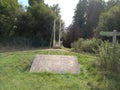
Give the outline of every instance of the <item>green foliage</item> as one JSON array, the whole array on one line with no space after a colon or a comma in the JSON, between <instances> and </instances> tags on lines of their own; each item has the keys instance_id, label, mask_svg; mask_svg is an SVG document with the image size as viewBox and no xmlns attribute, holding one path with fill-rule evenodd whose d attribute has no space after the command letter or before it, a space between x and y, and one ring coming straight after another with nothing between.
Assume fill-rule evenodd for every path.
<instances>
[{"instance_id":1,"label":"green foliage","mask_svg":"<svg viewBox=\"0 0 120 90\"><path fill-rule=\"evenodd\" d=\"M17 28L16 32L16 36L20 36L28 38L37 39L42 39L48 42L50 41L50 39L52 31L52 25L51 21L52 23L54 18L54 13L49 7L42 3L38 4L37 4L31 7L28 7L28 11L23 13L18 17Z\"/></svg>"},{"instance_id":2,"label":"green foliage","mask_svg":"<svg viewBox=\"0 0 120 90\"><path fill-rule=\"evenodd\" d=\"M97 24L99 20L99 16L104 10L104 1L102 0L79 0L79 3L77 5L74 17L74 25L76 25L81 29L79 29L81 33L81 37L84 38L89 38L93 37L93 29L96 28Z\"/></svg>"},{"instance_id":3,"label":"green foliage","mask_svg":"<svg viewBox=\"0 0 120 90\"><path fill-rule=\"evenodd\" d=\"M73 43L72 43L71 47L72 45L73 50L79 52L83 52L96 53L98 49L98 48L102 41L98 39L92 38L94 39L87 39L87 40L80 38L79 40Z\"/></svg>"},{"instance_id":4,"label":"green foliage","mask_svg":"<svg viewBox=\"0 0 120 90\"><path fill-rule=\"evenodd\" d=\"M68 30L68 36L67 34L65 39L67 38L69 39L64 41L69 42L64 44L69 44L64 46L70 46L71 44L72 43L77 40L79 39L77 38L82 38L86 39L93 38L94 36L94 29L97 27L99 19L100 14L105 10L105 2L102 0L79 0L79 1L76 7L75 12L73 19L73 23L67 28ZM74 37L71 37L73 36L69 34L73 34L72 33L74 34ZM77 32L78 33L75 33L73 32Z\"/></svg>"},{"instance_id":5,"label":"green foliage","mask_svg":"<svg viewBox=\"0 0 120 90\"><path fill-rule=\"evenodd\" d=\"M35 48L39 48L42 47L40 48L49 47L50 43L49 42L42 39L34 39L30 38L18 37L11 37L6 39L5 39L0 42L0 53L2 51L6 51L7 49L7 51L11 50L24 49Z\"/></svg>"},{"instance_id":6,"label":"green foliage","mask_svg":"<svg viewBox=\"0 0 120 90\"><path fill-rule=\"evenodd\" d=\"M75 26L78 27L81 34L81 37L85 38L83 37L85 37L84 32L84 28L85 30L84 26L85 28L86 18L85 14L87 11L87 5L88 1L86 0L79 0L79 1L76 7L74 18L74 22L72 26L71 26L74 31L77 29L73 26ZM73 30L68 30L71 31Z\"/></svg>"},{"instance_id":7,"label":"green foliage","mask_svg":"<svg viewBox=\"0 0 120 90\"><path fill-rule=\"evenodd\" d=\"M52 7L51 7L47 5L43 2L40 2L43 0L36 0L38 1L32 0L36 2L37 2L37 3L28 7L26 12L21 13L18 17L17 23L17 27L15 35L16 36L27 38L31 39L32 43L32 46L40 47L41 46L48 46L50 43L51 36L53 31L53 22L56 18L57 25L56 23L56 27L59 27L59 23L61 20L59 13L60 12L55 12ZM52 6L60 11L60 9L57 4L57 7ZM58 32L59 28L56 28L56 33Z\"/></svg>"},{"instance_id":8,"label":"green foliage","mask_svg":"<svg viewBox=\"0 0 120 90\"><path fill-rule=\"evenodd\" d=\"M55 12L52 7L52 6L49 6L44 3L44 0L29 0L30 6L24 8L18 4L17 0L0 0L0 34L0 38L1 44L4 40L15 37L16 38L22 37L22 38L26 38L31 41L32 45L40 47L40 46L47 45L47 47L50 40L53 28L53 22L55 18L57 20L57 24L56 26L58 27L59 24L59 21L62 21L59 14L60 11L60 7L59 9L57 4L56 6L58 7L54 7L53 5L54 8L57 8L57 9L59 12ZM56 34L58 32L58 28L57 29L57 30ZM17 41L21 41L21 39L20 40ZM27 43L23 44L26 45L26 44ZM9 42L8 43L9 45Z\"/></svg>"},{"instance_id":9,"label":"green foliage","mask_svg":"<svg viewBox=\"0 0 120 90\"><path fill-rule=\"evenodd\" d=\"M120 57L120 46L118 44L113 48L111 44L107 42L106 42L102 44L99 49L98 60L100 67L100 68L107 77L108 75L108 77L113 74L120 74L120 68L119 70L120 66L120 59L119 61Z\"/></svg>"},{"instance_id":10,"label":"green foliage","mask_svg":"<svg viewBox=\"0 0 120 90\"><path fill-rule=\"evenodd\" d=\"M105 42L99 47L99 53L97 57L97 65L99 69L98 69L104 77L103 81L108 80L109 80L108 87L107 85L106 90L119 90L120 88L120 81L119 83L120 79L120 46L119 44L115 44L117 45L113 48L111 43Z\"/></svg>"},{"instance_id":11,"label":"green foliage","mask_svg":"<svg viewBox=\"0 0 120 90\"><path fill-rule=\"evenodd\" d=\"M96 34L95 32L96 36L99 36L99 32L102 31L111 31L115 30L120 31L120 17L119 19L120 13L120 5L117 5L111 8L111 9L106 12L102 14L101 14L99 22L97 28L95 30Z\"/></svg>"},{"instance_id":12,"label":"green foliage","mask_svg":"<svg viewBox=\"0 0 120 90\"><path fill-rule=\"evenodd\" d=\"M69 48L71 47L71 43L73 43L73 42L78 40L81 36L81 31L80 33L79 27L74 25L73 27L73 25L69 27L69 31L64 33L63 41L63 45L66 47L70 47Z\"/></svg>"},{"instance_id":13,"label":"green foliage","mask_svg":"<svg viewBox=\"0 0 120 90\"><path fill-rule=\"evenodd\" d=\"M44 3L44 0L28 0L29 5L32 6L39 3Z\"/></svg>"},{"instance_id":14,"label":"green foliage","mask_svg":"<svg viewBox=\"0 0 120 90\"><path fill-rule=\"evenodd\" d=\"M12 1L8 0L0 0L0 39L3 38L1 39L6 38L13 35L15 32L14 31L16 27L15 23L16 21L16 16L18 15L19 9L19 5L17 1L18 0L10 0Z\"/></svg>"},{"instance_id":15,"label":"green foliage","mask_svg":"<svg viewBox=\"0 0 120 90\"><path fill-rule=\"evenodd\" d=\"M14 48L22 48L33 47L31 45L31 41L29 39L21 37L10 37L12 38L8 38L1 41L0 44L1 45L0 49L4 48L3 47L7 49L9 48L13 49L12 48L16 49Z\"/></svg>"},{"instance_id":16,"label":"green foliage","mask_svg":"<svg viewBox=\"0 0 120 90\"><path fill-rule=\"evenodd\" d=\"M32 22L33 22L32 26L34 27L31 28L31 32L33 32L28 35L35 40L35 39L39 40L43 40L48 43L50 42L52 32L53 28L53 22L55 18L56 15L54 11L44 4L43 3L37 4L33 6L28 8L28 13L29 11L32 16L33 20ZM27 29L28 31L29 26L29 24Z\"/></svg>"},{"instance_id":17,"label":"green foliage","mask_svg":"<svg viewBox=\"0 0 120 90\"><path fill-rule=\"evenodd\" d=\"M106 8L107 6L107 10L108 10L116 5L120 4L120 0L108 0L107 4Z\"/></svg>"},{"instance_id":18,"label":"green foliage","mask_svg":"<svg viewBox=\"0 0 120 90\"><path fill-rule=\"evenodd\" d=\"M14 15L17 10L18 12L19 5L17 1L18 0L10 0L12 1L8 0L0 0L0 7L1 9L0 14L5 14L9 15L13 14Z\"/></svg>"},{"instance_id":19,"label":"green foliage","mask_svg":"<svg viewBox=\"0 0 120 90\"><path fill-rule=\"evenodd\" d=\"M110 78L112 79L104 79L104 78L99 71L99 70L96 69L96 67L93 62L97 62L96 57L89 55L85 54L81 54L70 52L65 52L57 50L52 51L46 50L42 49L44 50L34 50L24 51L12 52L8 52L0 53L0 89L7 90L18 90L16 89L23 90L33 90L37 89L42 90L62 90L60 89L67 90L65 89L74 90L80 90L78 89L85 90L119 90L119 80L118 78L114 79L113 80L110 75ZM76 55L80 64L81 72L80 74L62 74L44 73L29 73L29 70L33 59L36 54L48 54L49 51L51 53L49 54L58 55ZM118 82L115 81L118 80ZM117 75L119 75L118 73Z\"/></svg>"},{"instance_id":20,"label":"green foliage","mask_svg":"<svg viewBox=\"0 0 120 90\"><path fill-rule=\"evenodd\" d=\"M80 25L81 28L84 24L85 20L85 19L84 15L86 11L87 7L87 0L79 0L78 4L77 4L74 18L74 23L77 23L75 24Z\"/></svg>"}]
</instances>

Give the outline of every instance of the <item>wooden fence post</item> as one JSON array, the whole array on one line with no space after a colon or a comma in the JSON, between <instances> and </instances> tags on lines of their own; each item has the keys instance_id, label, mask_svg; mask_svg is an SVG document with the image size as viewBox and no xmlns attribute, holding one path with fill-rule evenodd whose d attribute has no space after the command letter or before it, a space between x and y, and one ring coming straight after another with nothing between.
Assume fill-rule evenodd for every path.
<instances>
[{"instance_id":1,"label":"wooden fence post","mask_svg":"<svg viewBox=\"0 0 120 90\"><path fill-rule=\"evenodd\" d=\"M115 29L113 32L113 48L115 48L116 43L117 31Z\"/></svg>"}]
</instances>

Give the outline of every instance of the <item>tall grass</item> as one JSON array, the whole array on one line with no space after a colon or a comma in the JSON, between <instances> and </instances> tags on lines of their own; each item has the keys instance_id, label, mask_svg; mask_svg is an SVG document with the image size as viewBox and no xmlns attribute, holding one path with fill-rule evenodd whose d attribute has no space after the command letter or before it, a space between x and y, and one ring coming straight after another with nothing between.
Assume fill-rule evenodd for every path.
<instances>
[{"instance_id":1,"label":"tall grass","mask_svg":"<svg viewBox=\"0 0 120 90\"><path fill-rule=\"evenodd\" d=\"M103 42L99 48L99 52L97 58L97 63L99 70L103 76L104 77L103 82L106 82L104 81L109 80L108 84L105 88L105 90L120 90L120 45L118 44L115 45L115 47L112 47L112 44L107 42L104 42L104 44Z\"/></svg>"},{"instance_id":2,"label":"tall grass","mask_svg":"<svg viewBox=\"0 0 120 90\"><path fill-rule=\"evenodd\" d=\"M118 44L117 43L115 47L112 47L112 44L107 42L106 42L102 44L101 45L99 48L98 60L100 68L104 73L104 74L108 76L112 74L120 74L120 45Z\"/></svg>"}]
</instances>

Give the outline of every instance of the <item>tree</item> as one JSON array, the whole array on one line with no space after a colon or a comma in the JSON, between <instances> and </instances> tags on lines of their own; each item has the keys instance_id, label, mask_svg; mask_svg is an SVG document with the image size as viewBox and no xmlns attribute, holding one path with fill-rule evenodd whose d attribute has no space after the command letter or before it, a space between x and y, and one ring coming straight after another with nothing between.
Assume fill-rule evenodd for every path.
<instances>
[{"instance_id":1,"label":"tree","mask_svg":"<svg viewBox=\"0 0 120 90\"><path fill-rule=\"evenodd\" d=\"M94 27L95 29L99 20L99 16L104 10L104 5L105 5L104 1L100 0L80 0L76 8L74 19L74 24L79 26L80 28L81 34L82 32L82 37L85 38L89 38L93 37L93 33Z\"/></svg>"},{"instance_id":2,"label":"tree","mask_svg":"<svg viewBox=\"0 0 120 90\"><path fill-rule=\"evenodd\" d=\"M70 34L70 31L72 35L72 33L73 31L76 32L79 32L79 35L76 33L76 35L74 35L74 37L70 37L71 35L66 35L68 39L69 38L70 38L71 40L70 44L76 40L76 39L71 39L74 38L75 36L78 40L78 38L86 38L84 39L88 38L92 38L94 35L94 29L97 27L99 19L100 14L104 11L105 3L103 0L79 0L79 1L76 7L75 13L73 19L73 23L70 27L72 28L70 30L68 27L69 32L67 33Z\"/></svg>"},{"instance_id":3,"label":"tree","mask_svg":"<svg viewBox=\"0 0 120 90\"><path fill-rule=\"evenodd\" d=\"M101 14L99 22L97 27L95 31L96 31L96 36L99 36L99 32L102 31L113 31L114 29L118 31L120 31L120 17L119 19L120 15L120 4L118 5L117 5L113 7L109 10L108 11L103 13L104 14Z\"/></svg>"},{"instance_id":4,"label":"tree","mask_svg":"<svg viewBox=\"0 0 120 90\"><path fill-rule=\"evenodd\" d=\"M14 30L16 29L15 23L17 19L18 18L16 18L19 13L18 14L19 10L19 5L17 1L18 0L10 0L12 1L8 0L0 0L0 38L6 38L12 36L14 34Z\"/></svg>"},{"instance_id":5,"label":"tree","mask_svg":"<svg viewBox=\"0 0 120 90\"><path fill-rule=\"evenodd\" d=\"M44 3L44 0L28 0L29 5L32 6L39 3Z\"/></svg>"},{"instance_id":6,"label":"tree","mask_svg":"<svg viewBox=\"0 0 120 90\"><path fill-rule=\"evenodd\" d=\"M73 18L74 19L73 22L75 24L79 26L79 27L83 27L86 19L85 17L87 9L87 4L88 4L87 0L79 0L79 2L76 7L75 14Z\"/></svg>"},{"instance_id":7,"label":"tree","mask_svg":"<svg viewBox=\"0 0 120 90\"><path fill-rule=\"evenodd\" d=\"M75 30L74 26L80 28L78 29L81 34L80 38L81 37L85 37L84 31L86 22L86 18L87 10L88 1L86 0L79 0L79 1L76 7L75 14L73 18L73 22L72 26L73 24L72 28ZM78 36L78 38L79 38L79 37Z\"/></svg>"},{"instance_id":8,"label":"tree","mask_svg":"<svg viewBox=\"0 0 120 90\"><path fill-rule=\"evenodd\" d=\"M120 0L108 0L106 8L108 10L116 5L120 4Z\"/></svg>"},{"instance_id":9,"label":"tree","mask_svg":"<svg viewBox=\"0 0 120 90\"><path fill-rule=\"evenodd\" d=\"M51 6L51 9L55 12L58 17L60 16L60 9L59 4L53 4L55 5Z\"/></svg>"},{"instance_id":10,"label":"tree","mask_svg":"<svg viewBox=\"0 0 120 90\"><path fill-rule=\"evenodd\" d=\"M76 25L75 24L73 28L73 25L71 25L67 28L67 32L64 32L63 43L63 44L65 47L69 47L70 48L71 47L71 43L73 43L73 42L78 40L81 35L81 33L78 26Z\"/></svg>"},{"instance_id":11,"label":"tree","mask_svg":"<svg viewBox=\"0 0 120 90\"><path fill-rule=\"evenodd\" d=\"M35 36L33 36L34 30L34 23L35 21L30 12L22 12L17 18L17 23L16 21L17 29L15 31L15 36L18 37L22 37L31 38Z\"/></svg>"},{"instance_id":12,"label":"tree","mask_svg":"<svg viewBox=\"0 0 120 90\"><path fill-rule=\"evenodd\" d=\"M89 0L88 5L86 19L86 30L85 30L87 33L86 37L89 37L87 38L92 37L93 37L94 33L94 30L98 24L100 14L103 12L104 12L105 6L105 2L102 0Z\"/></svg>"},{"instance_id":13,"label":"tree","mask_svg":"<svg viewBox=\"0 0 120 90\"><path fill-rule=\"evenodd\" d=\"M58 27L59 27L59 22L62 21L59 13L60 11L59 5L58 4L51 6L46 5L44 2L44 0L29 0L29 2L30 6L26 7L26 9L22 7L22 6L18 4L17 0L0 0L0 40L8 39L10 38L14 39L18 38L18 42L20 37L21 38L26 40L30 40L33 46L41 46L49 45L53 28L53 22L56 18L57 26ZM56 33L58 32L58 28L57 28L57 32ZM63 27L63 22L62 25ZM55 9L57 10L54 10Z\"/></svg>"},{"instance_id":14,"label":"tree","mask_svg":"<svg viewBox=\"0 0 120 90\"><path fill-rule=\"evenodd\" d=\"M53 29L53 23L56 18L57 25L56 23L57 27L58 27L59 27L59 22L61 19L60 14L59 16L60 9L58 5L57 5L52 6L52 7L47 5L43 2L41 1L43 0L28 0L31 2L35 2L37 3L32 3L31 6L28 7L26 12L21 13L21 15L19 15L17 25L16 35L19 36L20 36L31 39L31 41L35 44L37 44L37 46L41 46L41 44L46 43L46 45L49 45L51 37L51 36ZM56 11L53 10L53 7L55 8L56 8ZM57 28L57 29L58 32L58 28ZM55 6L57 7L55 7L53 6Z\"/></svg>"}]
</instances>

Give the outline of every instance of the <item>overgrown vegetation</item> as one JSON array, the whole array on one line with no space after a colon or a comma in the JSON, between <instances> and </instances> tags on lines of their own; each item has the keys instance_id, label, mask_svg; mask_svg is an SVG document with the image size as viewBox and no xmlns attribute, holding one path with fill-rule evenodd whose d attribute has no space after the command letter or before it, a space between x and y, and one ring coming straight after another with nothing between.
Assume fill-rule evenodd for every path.
<instances>
[{"instance_id":1,"label":"overgrown vegetation","mask_svg":"<svg viewBox=\"0 0 120 90\"><path fill-rule=\"evenodd\" d=\"M98 69L99 69L101 73L104 77L103 81L108 80L110 81L105 83L109 85L106 87L105 86L105 90L120 90L120 81L119 83L120 79L120 45L118 44L114 45L116 46L114 48L111 43L105 42L99 47L99 53L97 57L97 61Z\"/></svg>"},{"instance_id":2,"label":"overgrown vegetation","mask_svg":"<svg viewBox=\"0 0 120 90\"><path fill-rule=\"evenodd\" d=\"M119 90L120 88L120 81L119 83L120 79L120 46L117 42L115 46L113 46L113 44L109 42L104 42L100 40L94 39L89 40L79 39L78 41L73 43L72 46L74 51L79 52L86 52L93 53L93 51L96 56L97 54L97 58L95 62L95 67L98 71L98 72L101 76L98 81L96 85L94 84L90 84L90 87L91 85L93 89L91 90Z\"/></svg>"},{"instance_id":3,"label":"overgrown vegetation","mask_svg":"<svg viewBox=\"0 0 120 90\"><path fill-rule=\"evenodd\" d=\"M96 53L98 49L102 42L102 40L93 38L94 39L86 39L80 38L79 40L71 44L71 45L73 49L73 51L80 52L85 52L92 53Z\"/></svg>"}]
</instances>

